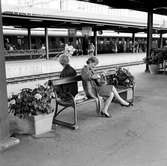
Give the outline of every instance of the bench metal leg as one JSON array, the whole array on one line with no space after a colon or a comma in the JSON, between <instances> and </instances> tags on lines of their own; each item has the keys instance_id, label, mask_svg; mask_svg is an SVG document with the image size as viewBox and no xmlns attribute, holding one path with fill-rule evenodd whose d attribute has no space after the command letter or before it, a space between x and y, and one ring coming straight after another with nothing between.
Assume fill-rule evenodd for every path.
<instances>
[{"instance_id":1,"label":"bench metal leg","mask_svg":"<svg viewBox=\"0 0 167 166\"><path fill-rule=\"evenodd\" d=\"M54 117L53 122L55 124L56 124L67 127L73 129L78 129L77 119L77 115L76 104L75 101L72 106L64 107L60 110L58 110L58 108L59 104L56 104L56 108ZM72 108L74 112L73 111L74 115L73 113L74 122L72 123L71 123L64 121L56 119L59 114L64 110L69 107L73 107Z\"/></svg>"},{"instance_id":2,"label":"bench metal leg","mask_svg":"<svg viewBox=\"0 0 167 166\"><path fill-rule=\"evenodd\" d=\"M134 87L130 87L132 88L128 88L126 92L126 100L133 103L134 101L134 95L135 91L134 93Z\"/></svg>"},{"instance_id":3,"label":"bench metal leg","mask_svg":"<svg viewBox=\"0 0 167 166\"><path fill-rule=\"evenodd\" d=\"M77 126L79 125L77 125L78 121L78 117L76 107L76 103L74 101L74 108L73 106L74 112L74 122L73 127L74 125L76 130L76 126L78 128Z\"/></svg>"},{"instance_id":4,"label":"bench metal leg","mask_svg":"<svg viewBox=\"0 0 167 166\"><path fill-rule=\"evenodd\" d=\"M56 101L56 105L54 117L53 119L55 119L56 115L57 117L58 111L58 103Z\"/></svg>"},{"instance_id":5,"label":"bench metal leg","mask_svg":"<svg viewBox=\"0 0 167 166\"><path fill-rule=\"evenodd\" d=\"M66 106L63 106L63 108L59 110L59 103L56 103L55 113L53 121L54 125L55 124L61 125L72 129L78 129L78 119L76 105L77 107L75 100L73 100L73 103L69 106L70 105ZM70 108L68 107L72 107L73 111L73 123L65 122L67 121L59 120L57 119L58 115L62 112L67 108ZM99 114L100 113L102 108L102 105L101 100L99 95L94 101L96 102L96 112Z\"/></svg>"},{"instance_id":6,"label":"bench metal leg","mask_svg":"<svg viewBox=\"0 0 167 166\"><path fill-rule=\"evenodd\" d=\"M166 74L166 60L164 60L163 63L164 74Z\"/></svg>"},{"instance_id":7,"label":"bench metal leg","mask_svg":"<svg viewBox=\"0 0 167 166\"><path fill-rule=\"evenodd\" d=\"M135 89L134 85L132 88L132 94L133 92L132 97L132 104L134 101Z\"/></svg>"},{"instance_id":8,"label":"bench metal leg","mask_svg":"<svg viewBox=\"0 0 167 166\"><path fill-rule=\"evenodd\" d=\"M55 124L67 127L71 129L75 129L74 130L79 128L78 125L74 125L74 124L63 121L62 121L55 119L53 121L54 125Z\"/></svg>"}]
</instances>

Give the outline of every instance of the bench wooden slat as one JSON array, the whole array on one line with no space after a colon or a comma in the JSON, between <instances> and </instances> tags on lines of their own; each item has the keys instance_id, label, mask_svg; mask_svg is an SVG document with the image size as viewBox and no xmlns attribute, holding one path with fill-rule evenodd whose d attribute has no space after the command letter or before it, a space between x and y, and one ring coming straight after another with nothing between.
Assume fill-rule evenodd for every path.
<instances>
[{"instance_id":1,"label":"bench wooden slat","mask_svg":"<svg viewBox=\"0 0 167 166\"><path fill-rule=\"evenodd\" d=\"M61 79L57 79L51 80L54 86L57 86L65 84L72 83L79 81L83 81L82 80L80 75L78 75L74 77L69 77Z\"/></svg>"},{"instance_id":2,"label":"bench wooden slat","mask_svg":"<svg viewBox=\"0 0 167 166\"><path fill-rule=\"evenodd\" d=\"M93 99L89 99L77 100L76 101L77 104L82 104L91 102L95 100L96 99L91 98Z\"/></svg>"}]
</instances>

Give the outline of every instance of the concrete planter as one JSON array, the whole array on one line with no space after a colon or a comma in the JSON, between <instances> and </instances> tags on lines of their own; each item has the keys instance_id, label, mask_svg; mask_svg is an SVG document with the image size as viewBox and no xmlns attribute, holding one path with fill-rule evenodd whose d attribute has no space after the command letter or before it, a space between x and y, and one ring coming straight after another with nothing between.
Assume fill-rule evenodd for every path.
<instances>
[{"instance_id":1,"label":"concrete planter","mask_svg":"<svg viewBox=\"0 0 167 166\"><path fill-rule=\"evenodd\" d=\"M32 134L35 136L51 131L52 127L52 124L54 113L55 112L48 114L43 114L35 116L29 117L27 119L32 127Z\"/></svg>"},{"instance_id":2,"label":"concrete planter","mask_svg":"<svg viewBox=\"0 0 167 166\"><path fill-rule=\"evenodd\" d=\"M51 131L52 127L52 124L54 113L55 112L48 114L42 114L34 116L22 118L20 118L16 116L10 115L9 118L10 130L10 134L27 134L36 136L47 132Z\"/></svg>"},{"instance_id":3,"label":"concrete planter","mask_svg":"<svg viewBox=\"0 0 167 166\"><path fill-rule=\"evenodd\" d=\"M151 64L150 66L149 64L149 69L151 74L158 74L159 66L156 64Z\"/></svg>"},{"instance_id":4,"label":"concrete planter","mask_svg":"<svg viewBox=\"0 0 167 166\"><path fill-rule=\"evenodd\" d=\"M50 103L51 108L48 114L43 113L36 115L30 116L26 116L25 114L24 118L21 118L17 116L12 115L9 117L10 121L10 133L13 134L28 134L32 135L37 136L44 133L51 131L52 127L52 124L55 111L52 110L55 110L56 104L55 99L52 99Z\"/></svg>"}]
</instances>

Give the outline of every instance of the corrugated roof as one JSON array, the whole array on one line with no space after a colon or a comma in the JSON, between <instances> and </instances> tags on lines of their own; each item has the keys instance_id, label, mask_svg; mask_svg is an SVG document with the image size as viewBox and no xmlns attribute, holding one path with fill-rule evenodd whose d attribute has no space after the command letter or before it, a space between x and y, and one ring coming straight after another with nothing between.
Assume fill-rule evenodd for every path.
<instances>
[{"instance_id":1,"label":"corrugated roof","mask_svg":"<svg viewBox=\"0 0 167 166\"><path fill-rule=\"evenodd\" d=\"M167 1L165 0L151 0L153 1L147 0L81 0L79 1L83 1L95 3L107 5L114 8L119 8L130 9L142 11L146 11L146 12L150 10L153 10L154 13L159 14L167 15Z\"/></svg>"},{"instance_id":2,"label":"corrugated roof","mask_svg":"<svg viewBox=\"0 0 167 166\"><path fill-rule=\"evenodd\" d=\"M98 30L107 30L105 29L114 30L120 32L142 32L146 30L146 20L135 19L121 18L117 16L113 17L102 15L91 16L85 13L71 12L66 11L58 12L51 10L35 8L31 8L31 9L27 8L20 11L20 8L19 10L15 9L14 11L10 10L5 10L2 15L3 21L3 25L19 27L29 27L33 28L37 27L64 28L75 28L80 29L84 26L90 26ZM154 28L157 30L166 31L166 28L161 26L159 23L154 22Z\"/></svg>"}]
</instances>

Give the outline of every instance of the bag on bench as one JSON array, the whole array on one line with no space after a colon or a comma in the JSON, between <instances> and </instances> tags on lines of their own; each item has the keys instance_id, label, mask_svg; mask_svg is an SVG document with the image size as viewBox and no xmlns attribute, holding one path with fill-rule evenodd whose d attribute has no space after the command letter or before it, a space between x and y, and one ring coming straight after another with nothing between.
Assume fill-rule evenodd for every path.
<instances>
[{"instance_id":1,"label":"bag on bench","mask_svg":"<svg viewBox=\"0 0 167 166\"><path fill-rule=\"evenodd\" d=\"M127 69L123 68L118 68L118 70L116 72L116 77L118 85L121 85L127 87L133 87L135 83L134 81L134 77Z\"/></svg>"}]
</instances>

